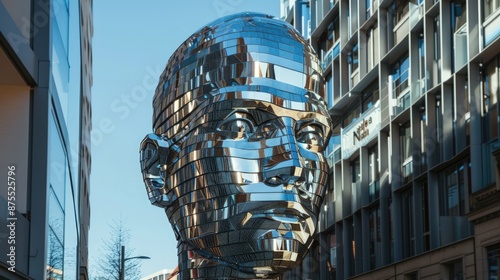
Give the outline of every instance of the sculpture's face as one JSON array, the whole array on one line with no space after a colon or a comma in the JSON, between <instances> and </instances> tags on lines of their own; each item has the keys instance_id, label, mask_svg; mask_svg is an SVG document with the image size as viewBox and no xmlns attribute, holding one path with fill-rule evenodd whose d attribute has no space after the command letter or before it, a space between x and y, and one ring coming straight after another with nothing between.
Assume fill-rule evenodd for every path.
<instances>
[{"instance_id":1,"label":"sculpture's face","mask_svg":"<svg viewBox=\"0 0 500 280\"><path fill-rule=\"evenodd\" d=\"M164 208L177 236L204 257L216 257L220 260L257 273L282 272L302 259L313 241L320 204L326 187L328 168L323 152L329 140L331 122L321 97L323 85L317 60L308 47L285 23L257 15L241 16L217 23L213 28L201 30L194 39L180 47L167 66L155 96L155 134L151 134L142 142L142 169L151 202ZM273 33L276 39L262 39L261 34ZM237 29L238 39L231 39L231 30ZM246 27L254 31L244 37Z\"/></svg>"}]
</instances>

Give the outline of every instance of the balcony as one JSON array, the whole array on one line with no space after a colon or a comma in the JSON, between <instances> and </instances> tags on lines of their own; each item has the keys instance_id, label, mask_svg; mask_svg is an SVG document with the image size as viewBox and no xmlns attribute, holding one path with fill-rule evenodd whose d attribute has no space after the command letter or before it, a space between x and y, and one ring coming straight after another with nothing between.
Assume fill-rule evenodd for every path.
<instances>
[{"instance_id":1,"label":"balcony","mask_svg":"<svg viewBox=\"0 0 500 280\"><path fill-rule=\"evenodd\" d=\"M491 42L493 42L499 35L500 37L500 28L497 27L500 26L500 9L497 9L493 14L489 15L483 23L484 43L484 47L488 46Z\"/></svg>"},{"instance_id":2,"label":"balcony","mask_svg":"<svg viewBox=\"0 0 500 280\"><path fill-rule=\"evenodd\" d=\"M410 28L409 13L407 12L396 25L393 29L394 37L393 46L397 45L400 42L409 34ZM405 9L410 9L408 5Z\"/></svg>"},{"instance_id":3,"label":"balcony","mask_svg":"<svg viewBox=\"0 0 500 280\"><path fill-rule=\"evenodd\" d=\"M340 41L337 41L333 47L325 54L321 62L322 69L325 71L331 64L334 59L339 55L340 51Z\"/></svg>"}]
</instances>

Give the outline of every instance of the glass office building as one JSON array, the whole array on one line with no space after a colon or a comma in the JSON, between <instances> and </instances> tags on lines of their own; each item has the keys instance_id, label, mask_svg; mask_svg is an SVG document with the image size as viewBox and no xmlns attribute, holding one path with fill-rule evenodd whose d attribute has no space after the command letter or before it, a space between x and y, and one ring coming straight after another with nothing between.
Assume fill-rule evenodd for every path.
<instances>
[{"instance_id":1,"label":"glass office building","mask_svg":"<svg viewBox=\"0 0 500 280\"><path fill-rule=\"evenodd\" d=\"M334 123L335 134L329 146L331 175L329 192L325 197L318 241L301 268L286 275L286 279L494 279L499 278L500 246L500 206L498 122L499 116L498 102L500 69L500 2L496 0L478 1L454 0L446 1L424 0L319 0L303 1L281 0L282 18L291 23L308 38L320 57L327 86L327 100Z\"/></svg>"},{"instance_id":2,"label":"glass office building","mask_svg":"<svg viewBox=\"0 0 500 280\"><path fill-rule=\"evenodd\" d=\"M87 246L90 212L89 193L91 109L90 104L91 72L92 0L71 1L67 0L21 0L15 1L1 0L0 5L0 165L0 180L3 184L0 190L0 279L88 279L87 266Z\"/></svg>"}]
</instances>

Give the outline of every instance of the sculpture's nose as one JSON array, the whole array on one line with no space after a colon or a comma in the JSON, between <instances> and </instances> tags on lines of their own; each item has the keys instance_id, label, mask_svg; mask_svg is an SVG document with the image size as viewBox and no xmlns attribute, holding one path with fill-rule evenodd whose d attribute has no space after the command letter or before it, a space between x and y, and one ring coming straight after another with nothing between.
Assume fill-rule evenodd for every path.
<instances>
[{"instance_id":1,"label":"sculpture's nose","mask_svg":"<svg viewBox=\"0 0 500 280\"><path fill-rule=\"evenodd\" d=\"M276 186L283 185L289 187L299 187L305 183L304 167L307 166L306 159L301 156L301 149L295 137L294 122L288 118L281 118L281 122L280 133L277 133L276 137L280 138L280 143L279 148L273 149L274 153L266 162L264 169L264 183L270 186Z\"/></svg>"}]
</instances>

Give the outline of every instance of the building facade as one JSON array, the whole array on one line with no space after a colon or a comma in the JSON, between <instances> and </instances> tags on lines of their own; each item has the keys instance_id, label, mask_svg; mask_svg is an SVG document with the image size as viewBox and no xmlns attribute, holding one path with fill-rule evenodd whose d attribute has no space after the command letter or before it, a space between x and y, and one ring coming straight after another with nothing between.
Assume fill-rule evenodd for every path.
<instances>
[{"instance_id":1,"label":"building facade","mask_svg":"<svg viewBox=\"0 0 500 280\"><path fill-rule=\"evenodd\" d=\"M90 210L89 195L91 105L92 67L91 43L92 33L92 0L71 1L65 0L31 0L9 1L1 0L0 5L0 165L0 179L3 183L0 189L0 279L88 279L87 266L87 246Z\"/></svg>"},{"instance_id":2,"label":"building facade","mask_svg":"<svg viewBox=\"0 0 500 280\"><path fill-rule=\"evenodd\" d=\"M286 275L286 279L498 279L500 275L500 204L498 122L499 114L498 103L500 68L500 2L493 0L483 1L449 0L445 1L425 0L319 0L303 1L281 0L282 18L291 23L308 38L321 60L327 86L326 97L334 123L335 134L330 143L330 187L324 201L318 241L300 269Z\"/></svg>"}]
</instances>

